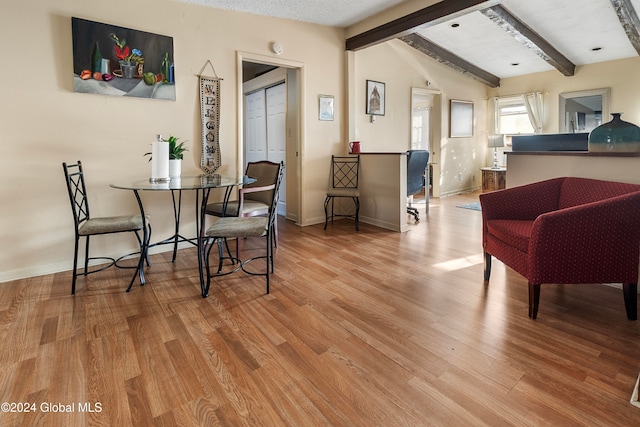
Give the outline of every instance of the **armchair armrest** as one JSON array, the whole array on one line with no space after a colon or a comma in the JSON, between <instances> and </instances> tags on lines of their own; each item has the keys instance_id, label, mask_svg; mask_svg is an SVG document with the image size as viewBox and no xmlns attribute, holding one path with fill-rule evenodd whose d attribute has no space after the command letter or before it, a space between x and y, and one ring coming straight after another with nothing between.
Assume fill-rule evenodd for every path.
<instances>
[{"instance_id":1,"label":"armchair armrest","mask_svg":"<svg viewBox=\"0 0 640 427\"><path fill-rule=\"evenodd\" d=\"M571 283L612 283L619 282L632 283L637 282L640 251L640 192L635 192L613 198L546 213L539 216L534 223L529 243L528 260L529 280L534 283L568 283L561 278L571 277Z\"/></svg>"}]
</instances>

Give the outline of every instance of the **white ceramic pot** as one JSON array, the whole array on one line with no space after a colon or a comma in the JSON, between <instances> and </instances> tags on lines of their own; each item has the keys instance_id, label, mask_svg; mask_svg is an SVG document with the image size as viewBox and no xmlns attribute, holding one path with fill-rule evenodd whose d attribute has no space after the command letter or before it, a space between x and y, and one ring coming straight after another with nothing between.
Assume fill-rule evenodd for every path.
<instances>
[{"instance_id":1,"label":"white ceramic pot","mask_svg":"<svg viewBox=\"0 0 640 427\"><path fill-rule=\"evenodd\" d=\"M180 177L181 173L181 166L182 160L177 159L173 159L169 160L169 176L173 178L174 177Z\"/></svg>"}]
</instances>

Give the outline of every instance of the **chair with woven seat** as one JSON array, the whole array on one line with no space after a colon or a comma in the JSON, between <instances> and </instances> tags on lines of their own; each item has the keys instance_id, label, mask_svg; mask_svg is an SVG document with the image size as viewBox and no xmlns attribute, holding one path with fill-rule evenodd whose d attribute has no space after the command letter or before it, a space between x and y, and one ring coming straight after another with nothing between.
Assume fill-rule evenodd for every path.
<instances>
[{"instance_id":1,"label":"chair with woven seat","mask_svg":"<svg viewBox=\"0 0 640 427\"><path fill-rule=\"evenodd\" d=\"M138 273L142 284L144 284L143 263L147 256L146 249L148 245L152 229L146 216L145 222L140 214L103 217L91 217L89 207L82 163L78 160L76 164L62 163L72 210L75 230L75 238L73 272L71 294L75 294L77 276L86 275L104 270L114 265L119 268L135 268L136 270L127 289L129 292ZM139 253L128 254L116 259L109 257L90 257L89 252L90 236L129 232L134 233L138 242L140 255L136 266L122 266L117 263L121 260ZM80 238L85 237L84 269L81 273L77 271ZM94 260L101 260L108 261L108 265L89 271L89 262ZM143 237L140 236L139 232L143 232Z\"/></svg>"},{"instance_id":2,"label":"chair with woven seat","mask_svg":"<svg viewBox=\"0 0 640 427\"><path fill-rule=\"evenodd\" d=\"M279 175L282 164L268 161L260 161L256 162L251 162L247 164L245 175L256 180L255 182L245 185L239 190L237 201L221 202L211 203L206 205L206 214L219 217L234 216L240 216L247 217L268 215L273 196L273 187ZM274 242L277 247L277 220L273 226Z\"/></svg>"},{"instance_id":3,"label":"chair with woven seat","mask_svg":"<svg viewBox=\"0 0 640 427\"><path fill-rule=\"evenodd\" d=\"M224 276L242 270L247 274L265 276L266 280L266 293L270 293L270 275L274 270L274 229L277 218L278 193L283 176L284 166L280 163L274 183L263 187L263 191L267 191L272 195L267 216L226 216L217 218L206 231L207 240L204 250L204 265L206 269L207 281L204 296L208 295L212 277ZM266 237L265 255L253 257L241 261L238 246L236 246L236 258L223 256L223 243L230 239L240 239L250 237ZM210 270L209 256L212 249L217 244L220 265L217 272L212 274ZM266 259L265 272L258 272L247 269L247 264L257 259ZM224 259L230 259L231 263L237 266L230 271L222 271L221 267Z\"/></svg>"},{"instance_id":4,"label":"chair with woven seat","mask_svg":"<svg viewBox=\"0 0 640 427\"><path fill-rule=\"evenodd\" d=\"M359 155L355 156L332 156L331 165L330 187L327 192L324 204L325 216L325 222L324 229L326 229L329 219L329 217L333 223L334 217L347 217L354 218L356 230L359 230L359 209L360 205L359 198L358 180L359 172ZM334 209L335 198L348 198L352 199L355 205L355 214L335 214ZM330 202L331 204L331 215L329 215L328 208Z\"/></svg>"},{"instance_id":5,"label":"chair with woven seat","mask_svg":"<svg viewBox=\"0 0 640 427\"><path fill-rule=\"evenodd\" d=\"M407 153L407 197L412 201L412 196L422 192L424 187L426 192L429 190L425 188L425 171L428 165L429 153L427 150L409 150ZM419 211L409 203L407 206L407 213L413 216L416 222L419 222Z\"/></svg>"}]
</instances>

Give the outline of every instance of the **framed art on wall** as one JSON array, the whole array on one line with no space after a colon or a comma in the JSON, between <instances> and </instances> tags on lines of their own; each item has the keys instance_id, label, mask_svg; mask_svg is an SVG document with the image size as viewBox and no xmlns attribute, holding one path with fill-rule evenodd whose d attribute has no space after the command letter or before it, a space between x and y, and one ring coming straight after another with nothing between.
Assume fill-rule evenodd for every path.
<instances>
[{"instance_id":1,"label":"framed art on wall","mask_svg":"<svg viewBox=\"0 0 640 427\"><path fill-rule=\"evenodd\" d=\"M319 95L319 120L324 121L334 121L334 97L330 95Z\"/></svg>"},{"instance_id":2,"label":"framed art on wall","mask_svg":"<svg viewBox=\"0 0 640 427\"><path fill-rule=\"evenodd\" d=\"M375 81L371 80L366 80L366 114L370 115L374 115L385 116L385 83Z\"/></svg>"},{"instance_id":3,"label":"framed art on wall","mask_svg":"<svg viewBox=\"0 0 640 427\"><path fill-rule=\"evenodd\" d=\"M450 100L450 138L463 137L469 137L473 136L474 103L471 101Z\"/></svg>"},{"instance_id":4,"label":"framed art on wall","mask_svg":"<svg viewBox=\"0 0 640 427\"><path fill-rule=\"evenodd\" d=\"M128 96L169 100L175 101L175 82L173 41L172 37L72 17L74 92L121 96Z\"/></svg>"}]
</instances>

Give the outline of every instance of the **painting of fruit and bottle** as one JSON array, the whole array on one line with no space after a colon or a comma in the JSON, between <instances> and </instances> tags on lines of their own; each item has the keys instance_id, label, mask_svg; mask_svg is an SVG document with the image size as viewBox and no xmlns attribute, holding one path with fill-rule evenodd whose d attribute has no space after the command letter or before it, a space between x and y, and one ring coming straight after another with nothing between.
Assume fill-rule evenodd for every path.
<instances>
[{"instance_id":1,"label":"painting of fruit and bottle","mask_svg":"<svg viewBox=\"0 0 640 427\"><path fill-rule=\"evenodd\" d=\"M121 96L129 96L170 100L175 101L175 69L173 59L173 38L170 37L72 17L74 92Z\"/></svg>"}]
</instances>

